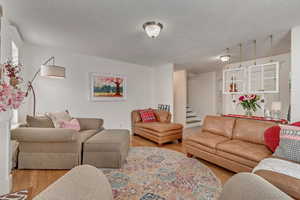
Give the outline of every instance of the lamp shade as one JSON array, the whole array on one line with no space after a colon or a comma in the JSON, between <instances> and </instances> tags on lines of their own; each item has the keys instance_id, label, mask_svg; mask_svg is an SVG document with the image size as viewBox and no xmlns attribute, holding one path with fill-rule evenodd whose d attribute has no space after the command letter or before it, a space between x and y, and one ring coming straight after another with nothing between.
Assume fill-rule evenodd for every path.
<instances>
[{"instance_id":1,"label":"lamp shade","mask_svg":"<svg viewBox=\"0 0 300 200\"><path fill-rule=\"evenodd\" d=\"M65 78L65 68L60 66L52 65L42 65L41 67L40 76L44 77L57 78Z\"/></svg>"}]
</instances>

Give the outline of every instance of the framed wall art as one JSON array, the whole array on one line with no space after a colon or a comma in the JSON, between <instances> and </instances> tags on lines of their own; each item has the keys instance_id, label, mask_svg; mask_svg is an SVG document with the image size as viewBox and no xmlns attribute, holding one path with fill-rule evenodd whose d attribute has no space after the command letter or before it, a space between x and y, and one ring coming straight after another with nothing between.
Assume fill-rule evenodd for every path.
<instances>
[{"instance_id":1,"label":"framed wall art","mask_svg":"<svg viewBox=\"0 0 300 200\"><path fill-rule=\"evenodd\" d=\"M91 73L90 74L90 100L95 101L122 101L126 100L126 79L124 76L111 74Z\"/></svg>"}]
</instances>

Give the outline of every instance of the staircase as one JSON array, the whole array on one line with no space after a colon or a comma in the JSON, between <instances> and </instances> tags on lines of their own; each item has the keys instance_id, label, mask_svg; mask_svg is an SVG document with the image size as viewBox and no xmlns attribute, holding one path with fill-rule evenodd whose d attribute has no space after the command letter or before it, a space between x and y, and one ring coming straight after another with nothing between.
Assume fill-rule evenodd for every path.
<instances>
[{"instance_id":1,"label":"staircase","mask_svg":"<svg viewBox=\"0 0 300 200\"><path fill-rule=\"evenodd\" d=\"M187 106L186 109L186 128L196 127L200 127L202 124L202 120L201 116L200 116L196 113L194 112L190 106Z\"/></svg>"}]
</instances>

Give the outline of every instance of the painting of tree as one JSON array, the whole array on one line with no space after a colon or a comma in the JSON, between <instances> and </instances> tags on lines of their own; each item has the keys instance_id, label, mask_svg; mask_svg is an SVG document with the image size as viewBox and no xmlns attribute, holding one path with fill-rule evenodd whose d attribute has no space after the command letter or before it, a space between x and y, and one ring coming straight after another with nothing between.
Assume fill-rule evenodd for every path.
<instances>
[{"instance_id":1,"label":"painting of tree","mask_svg":"<svg viewBox=\"0 0 300 200\"><path fill-rule=\"evenodd\" d=\"M91 89L92 94L91 96L93 100L122 100L126 98L125 94L126 90L125 85L125 78L121 76L111 76L101 75L93 73L91 76L91 81L92 85Z\"/></svg>"}]
</instances>

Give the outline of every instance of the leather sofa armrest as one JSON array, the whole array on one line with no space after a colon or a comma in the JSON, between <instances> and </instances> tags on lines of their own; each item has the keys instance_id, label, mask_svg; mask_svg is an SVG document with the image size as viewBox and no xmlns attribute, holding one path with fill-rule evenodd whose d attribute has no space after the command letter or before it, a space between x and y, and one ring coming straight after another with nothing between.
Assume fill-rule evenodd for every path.
<instances>
[{"instance_id":1,"label":"leather sofa armrest","mask_svg":"<svg viewBox=\"0 0 300 200\"><path fill-rule=\"evenodd\" d=\"M16 140L20 142L38 142L42 143L53 142L73 142L79 140L79 133L76 131L72 129L54 128L16 128L11 131L11 136L13 140Z\"/></svg>"},{"instance_id":2,"label":"leather sofa armrest","mask_svg":"<svg viewBox=\"0 0 300 200\"><path fill-rule=\"evenodd\" d=\"M253 173L263 178L278 188L284 192L297 199L300 199L300 192L299 188L300 184L300 179L298 179L294 177L279 173L267 170L259 170Z\"/></svg>"},{"instance_id":3,"label":"leather sofa armrest","mask_svg":"<svg viewBox=\"0 0 300 200\"><path fill-rule=\"evenodd\" d=\"M223 190L219 199L220 200L245 200L243 199L252 200L259 200L257 199L272 200L276 199L285 200L292 200L292 198L259 176L249 173L240 173L235 175L226 182L223 188Z\"/></svg>"},{"instance_id":4,"label":"leather sofa armrest","mask_svg":"<svg viewBox=\"0 0 300 200\"><path fill-rule=\"evenodd\" d=\"M99 118L76 118L79 122L81 131L82 130L96 130L100 131L104 129L103 124L104 124L104 120Z\"/></svg>"}]
</instances>

